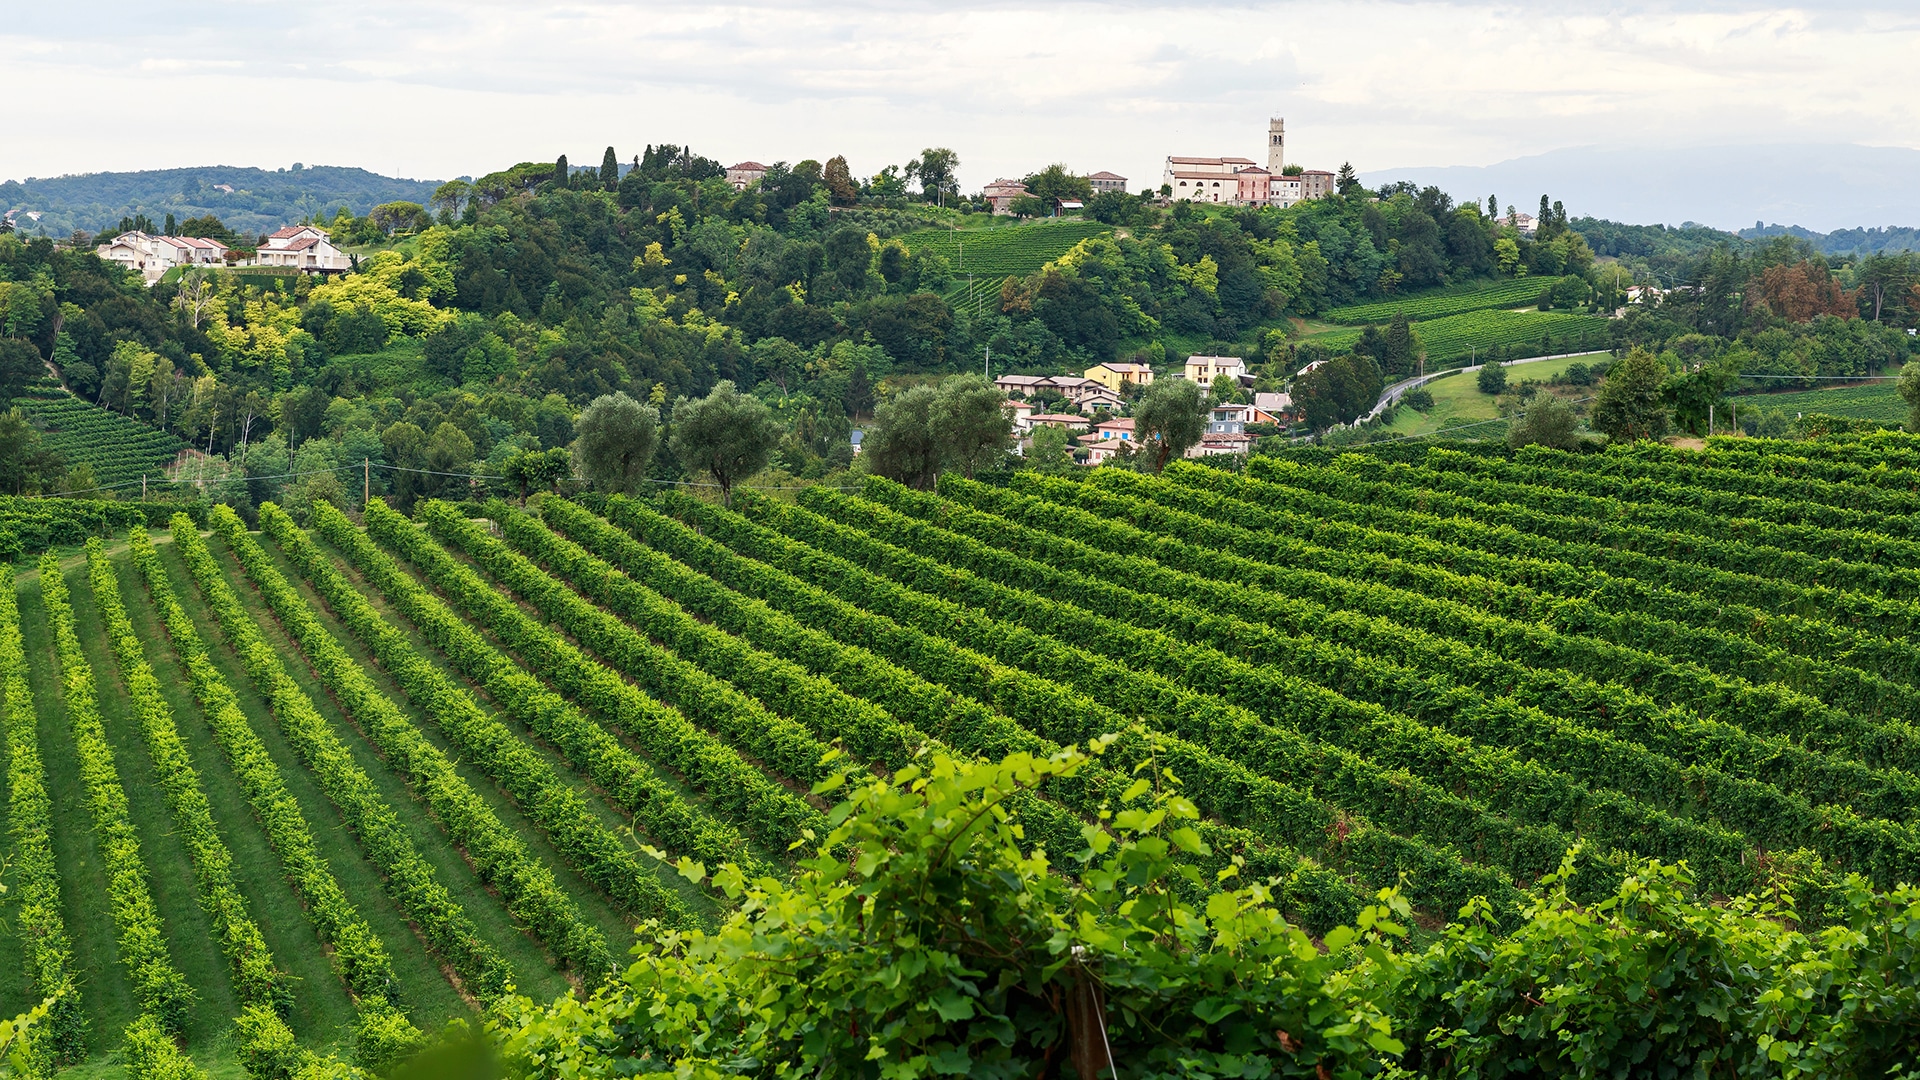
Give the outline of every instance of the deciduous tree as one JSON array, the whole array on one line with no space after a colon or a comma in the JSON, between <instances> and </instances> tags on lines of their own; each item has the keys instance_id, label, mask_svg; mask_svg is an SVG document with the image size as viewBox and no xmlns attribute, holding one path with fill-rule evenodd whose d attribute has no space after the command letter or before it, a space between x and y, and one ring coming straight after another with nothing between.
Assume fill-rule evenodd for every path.
<instances>
[{"instance_id":1,"label":"deciduous tree","mask_svg":"<svg viewBox=\"0 0 1920 1080\"><path fill-rule=\"evenodd\" d=\"M1666 369L1652 353L1642 348L1635 348L1627 357L1611 366L1598 394L1590 419L1592 426L1617 442L1661 438L1671 426L1668 408L1660 389L1667 375Z\"/></svg>"}]
</instances>

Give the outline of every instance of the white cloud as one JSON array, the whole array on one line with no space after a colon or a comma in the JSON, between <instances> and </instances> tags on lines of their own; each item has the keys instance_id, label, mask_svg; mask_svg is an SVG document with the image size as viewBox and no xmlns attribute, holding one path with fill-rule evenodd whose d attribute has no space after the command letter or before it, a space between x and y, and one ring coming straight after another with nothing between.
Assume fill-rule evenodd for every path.
<instances>
[{"instance_id":1,"label":"white cloud","mask_svg":"<svg viewBox=\"0 0 1920 1080\"><path fill-rule=\"evenodd\" d=\"M628 157L649 141L689 142L712 157L796 160L842 152L864 173L936 144L959 149L969 186L1056 160L1129 174L1137 188L1155 182L1165 153L1260 153L1268 113L1285 114L1294 158L1323 167L1476 164L1567 146L1816 141L1920 146L1920 109L1901 82L1920 46L1920 21L1898 5L1808 4L1781 10L1725 0L1580 8L1551 3L1066 4L1036 7L855 0L827 5L776 0L708 6L606 1L540 5L479 0L347 0L313 6L120 2L32 7L0 23L0 98L18 103L0 146L0 177L211 163L278 165L299 159L439 178L562 153L588 161L611 141Z\"/></svg>"}]
</instances>

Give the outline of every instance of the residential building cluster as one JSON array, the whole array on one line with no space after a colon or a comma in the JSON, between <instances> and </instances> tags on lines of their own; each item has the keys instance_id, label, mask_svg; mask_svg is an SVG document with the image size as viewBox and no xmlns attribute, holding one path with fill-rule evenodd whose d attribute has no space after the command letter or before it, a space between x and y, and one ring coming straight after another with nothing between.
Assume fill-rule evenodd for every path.
<instances>
[{"instance_id":1,"label":"residential building cluster","mask_svg":"<svg viewBox=\"0 0 1920 1080\"><path fill-rule=\"evenodd\" d=\"M240 253L218 240L196 237L156 236L140 231L122 233L95 248L98 257L138 271L149 285L159 281L168 271L177 267L243 265L293 268L307 273L324 274L343 273L351 268L351 257L332 244L325 230L309 225L285 227L266 237L251 259L241 261Z\"/></svg>"},{"instance_id":2,"label":"residential building cluster","mask_svg":"<svg viewBox=\"0 0 1920 1080\"><path fill-rule=\"evenodd\" d=\"M1197 157L1169 155L1165 160L1162 188L1168 199L1242 206L1273 206L1285 208L1305 200L1325 197L1337 191L1334 172L1312 169L1288 173L1285 158L1284 118L1270 119L1267 165L1263 167L1251 159L1239 157Z\"/></svg>"},{"instance_id":3,"label":"residential building cluster","mask_svg":"<svg viewBox=\"0 0 1920 1080\"><path fill-rule=\"evenodd\" d=\"M1008 396L1014 434L1023 454L1030 450L1033 431L1043 427L1059 427L1072 434L1079 448L1076 459L1093 466L1130 452L1138 445L1135 419L1125 415L1133 389L1152 385L1157 375L1149 364L1110 362L1091 366L1078 376L1001 375L993 384ZM1212 406L1201 441L1186 452L1189 458L1248 453L1256 437L1247 431L1251 425L1287 425L1296 419L1290 397L1282 393L1257 393L1252 404L1228 403ZM1195 355L1187 358L1178 370L1166 372L1164 377L1190 380L1211 391L1219 380L1232 380L1237 387L1250 387L1254 380L1241 357ZM1061 411L1060 399L1075 411Z\"/></svg>"}]
</instances>

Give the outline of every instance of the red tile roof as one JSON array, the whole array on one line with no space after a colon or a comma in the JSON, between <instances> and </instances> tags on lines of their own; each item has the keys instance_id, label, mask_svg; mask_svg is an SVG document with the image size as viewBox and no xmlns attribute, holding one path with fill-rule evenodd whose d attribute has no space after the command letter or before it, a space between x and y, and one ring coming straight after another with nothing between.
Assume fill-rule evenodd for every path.
<instances>
[{"instance_id":1,"label":"red tile roof","mask_svg":"<svg viewBox=\"0 0 1920 1080\"><path fill-rule=\"evenodd\" d=\"M768 171L768 167L760 163L753 161L744 161L729 168L727 172L746 171L753 171L764 172Z\"/></svg>"}]
</instances>

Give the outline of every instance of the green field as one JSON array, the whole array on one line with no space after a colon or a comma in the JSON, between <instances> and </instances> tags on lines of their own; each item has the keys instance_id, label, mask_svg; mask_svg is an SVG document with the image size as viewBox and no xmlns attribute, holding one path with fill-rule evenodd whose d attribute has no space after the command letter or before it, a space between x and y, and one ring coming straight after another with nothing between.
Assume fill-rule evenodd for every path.
<instances>
[{"instance_id":1,"label":"green field","mask_svg":"<svg viewBox=\"0 0 1920 1080\"><path fill-rule=\"evenodd\" d=\"M1394 419L1383 429L1397 436L1426 436L1451 428L1461 428L1460 436L1470 438L1493 438L1505 434L1505 424L1500 421L1495 396L1480 393L1474 373L1460 373L1437 378L1426 385L1435 400L1434 407L1424 413L1403 407L1396 410ZM1511 365L1508 370L1509 386L1527 380L1547 380L1562 374L1574 363L1591 363L1606 357L1578 356Z\"/></svg>"},{"instance_id":2,"label":"green field","mask_svg":"<svg viewBox=\"0 0 1920 1080\"><path fill-rule=\"evenodd\" d=\"M1791 419L1797 415L1820 413L1871 421L1894 426L1902 425L1908 420L1909 408L1896 392L1894 382L1887 381L1802 391L1740 395L1732 400L1737 410L1755 409L1782 410Z\"/></svg>"},{"instance_id":3,"label":"green field","mask_svg":"<svg viewBox=\"0 0 1920 1080\"><path fill-rule=\"evenodd\" d=\"M900 238L911 251L931 251L947 258L956 284L945 296L949 303L960 305L982 297L997 296L1004 277L1032 274L1088 237L1112 234L1112 227L1089 221L1071 219L963 230L931 229L906 233ZM975 277L970 292L966 280L968 273Z\"/></svg>"}]
</instances>

